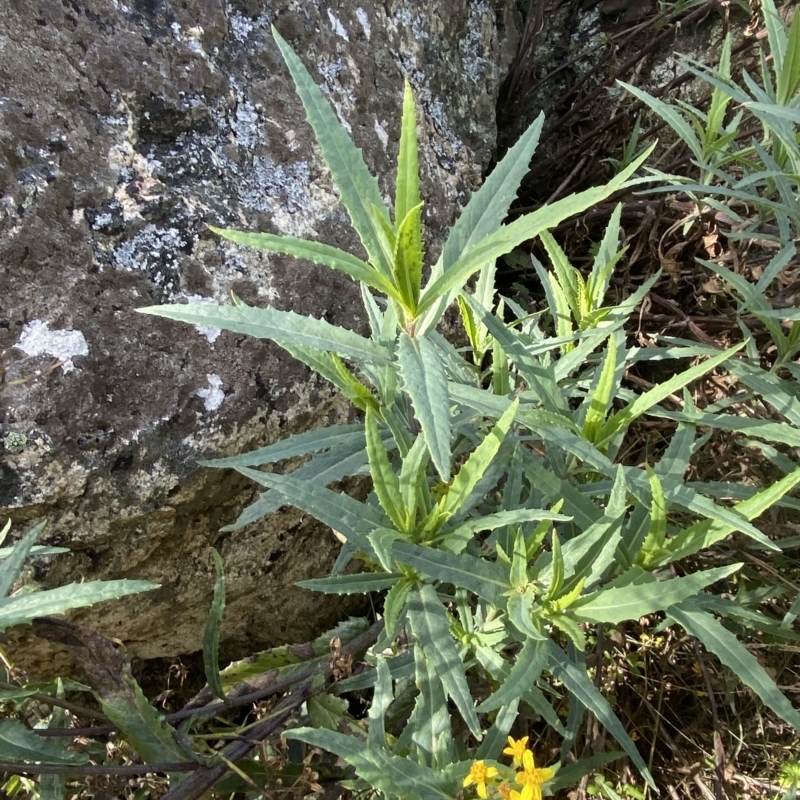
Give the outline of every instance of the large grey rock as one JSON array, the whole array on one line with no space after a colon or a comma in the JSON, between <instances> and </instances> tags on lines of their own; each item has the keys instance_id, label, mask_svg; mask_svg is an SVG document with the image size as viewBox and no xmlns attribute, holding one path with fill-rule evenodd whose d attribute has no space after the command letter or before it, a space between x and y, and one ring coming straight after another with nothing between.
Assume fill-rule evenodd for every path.
<instances>
[{"instance_id":1,"label":"large grey rock","mask_svg":"<svg viewBox=\"0 0 800 800\"><path fill-rule=\"evenodd\" d=\"M288 511L227 538L218 533L253 496L252 486L230 473L197 468L196 459L250 450L296 431L347 419L351 411L331 389L271 344L136 315L133 308L156 303L223 301L234 291L248 302L273 305L362 329L365 317L350 279L291 259L242 250L211 235L204 223L301 235L355 250L359 246L333 190L288 75L269 33L274 22L321 83L388 193L397 143L403 76L409 76L421 108L422 167L429 235L434 256L459 204L477 187L495 142L494 105L498 84L515 50L514 0L390 0L382 4L313 0L278 0L267 7L254 0L87 0L81 3L10 0L0 6L0 348L2 355L0 507L23 528L32 520L48 517L48 541L67 544L74 553L38 567L34 577L49 583L101 578L148 578L162 583L162 590L80 614L81 620L125 641L134 655L147 658L198 650L213 582L210 546L222 550L230 584L224 637L231 653L309 637L342 611L336 604L291 587L298 578L324 574L336 550L334 537L298 512Z\"/></svg>"}]
</instances>

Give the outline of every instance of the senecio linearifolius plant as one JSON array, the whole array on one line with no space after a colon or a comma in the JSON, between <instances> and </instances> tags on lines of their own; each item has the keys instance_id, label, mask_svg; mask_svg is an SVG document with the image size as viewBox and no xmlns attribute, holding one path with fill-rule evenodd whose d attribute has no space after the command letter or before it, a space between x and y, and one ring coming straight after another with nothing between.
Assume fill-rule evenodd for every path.
<instances>
[{"instance_id":1,"label":"senecio linearifolius plant","mask_svg":"<svg viewBox=\"0 0 800 800\"><path fill-rule=\"evenodd\" d=\"M587 635L595 623L610 626L655 613L697 637L782 717L800 729L800 716L755 659L718 618L736 614L739 604L706 594L706 587L737 572L739 563L682 575L670 567L738 530L765 548L778 548L750 522L800 482L800 469L767 489L748 491L733 508L716 503L712 489L683 482L690 457L704 442L697 426L731 426L725 414L696 410L685 387L735 354L685 345L629 349L622 326L656 279L652 278L618 307L601 307L614 265L619 259L619 208L612 216L587 280L571 266L547 230L630 184L647 153L606 183L502 224L539 139L541 116L510 150L462 212L425 280L415 107L410 86L405 87L394 208L386 208L374 176L301 62L279 35L273 32L347 212L366 252L366 260L320 242L214 228L233 242L294 256L344 271L359 283L371 326L370 337L289 311L250 307L234 297L231 306L179 305L139 309L147 313L273 340L335 385L363 414L363 424L338 425L301 434L251 453L205 463L236 469L267 489L230 527L233 531L288 503L333 527L345 541L331 577L300 584L327 593L382 593L383 635L366 656L375 669L339 682L333 692L373 689L368 721L349 719L345 703L330 701L323 726L291 729L284 735L334 752L355 767L355 785L390 797L438 800L459 796L536 798L572 783L618 753L539 768L526 738L509 737L522 704L562 735L564 761L588 710L605 727L652 786L649 767L586 668ZM522 243L541 235L556 271L542 269L555 336L495 287L495 261ZM685 412L661 460L644 468L615 464L626 430L641 415L674 416L659 403L683 391ZM639 396L621 386L627 365L645 359L690 359L707 358ZM457 300L470 346L460 351L435 330L443 311ZM326 488L332 482L369 470L374 490L364 503ZM289 475L256 468L299 455L310 458ZM342 572L355 556L365 565L357 575ZM554 705L570 703L566 722ZM473 290L464 286L477 273Z\"/></svg>"}]
</instances>

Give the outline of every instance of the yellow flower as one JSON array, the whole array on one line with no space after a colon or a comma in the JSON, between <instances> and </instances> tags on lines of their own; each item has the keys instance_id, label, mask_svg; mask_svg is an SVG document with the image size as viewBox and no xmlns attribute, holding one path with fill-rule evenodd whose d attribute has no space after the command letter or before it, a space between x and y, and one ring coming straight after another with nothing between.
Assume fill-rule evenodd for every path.
<instances>
[{"instance_id":1,"label":"yellow flower","mask_svg":"<svg viewBox=\"0 0 800 800\"><path fill-rule=\"evenodd\" d=\"M526 750L523 755L522 765L524 770L517 773L516 778L517 784L524 787L519 800L542 800L541 786L553 778L554 774L553 770L549 768L536 768L532 752L530 750ZM518 800L516 797L512 800Z\"/></svg>"},{"instance_id":2,"label":"yellow flower","mask_svg":"<svg viewBox=\"0 0 800 800\"><path fill-rule=\"evenodd\" d=\"M486 782L498 775L498 770L494 767L487 767L482 759L473 763L468 774L463 781L463 787L467 787L475 783L478 796L484 800L487 798Z\"/></svg>"},{"instance_id":3,"label":"yellow flower","mask_svg":"<svg viewBox=\"0 0 800 800\"><path fill-rule=\"evenodd\" d=\"M508 740L509 746L503 750L503 754L511 756L515 766L521 766L523 761L523 756L527 749L528 735L519 740L515 740L509 735Z\"/></svg>"},{"instance_id":4,"label":"yellow flower","mask_svg":"<svg viewBox=\"0 0 800 800\"><path fill-rule=\"evenodd\" d=\"M526 785L523 789L521 793L514 790L510 790L509 800L533 800L534 796L534 789L531 785Z\"/></svg>"}]
</instances>

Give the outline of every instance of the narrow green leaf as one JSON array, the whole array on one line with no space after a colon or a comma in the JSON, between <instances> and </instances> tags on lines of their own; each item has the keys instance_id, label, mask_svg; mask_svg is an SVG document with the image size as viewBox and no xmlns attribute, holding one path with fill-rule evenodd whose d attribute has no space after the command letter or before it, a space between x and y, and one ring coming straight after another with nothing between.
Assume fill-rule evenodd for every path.
<instances>
[{"instance_id":1,"label":"narrow green leaf","mask_svg":"<svg viewBox=\"0 0 800 800\"><path fill-rule=\"evenodd\" d=\"M303 259L346 273L352 278L373 288L394 299L399 300L398 293L391 283L374 267L347 252L323 243L287 236L264 233L256 233L220 228L209 225L208 227L215 233L238 244L272 252L284 254Z\"/></svg>"},{"instance_id":2,"label":"narrow green leaf","mask_svg":"<svg viewBox=\"0 0 800 800\"><path fill-rule=\"evenodd\" d=\"M519 587L508 593L507 608L508 618L517 630L527 638L537 639L537 640L546 638L534 622L533 609L537 599L532 586L526 586L521 592Z\"/></svg>"},{"instance_id":3,"label":"narrow green leaf","mask_svg":"<svg viewBox=\"0 0 800 800\"><path fill-rule=\"evenodd\" d=\"M398 226L404 220L411 210L420 205L419 171L417 137L417 122L415 105L411 86L406 79L404 89L403 110L397 170L395 194L395 221Z\"/></svg>"},{"instance_id":4,"label":"narrow green leaf","mask_svg":"<svg viewBox=\"0 0 800 800\"><path fill-rule=\"evenodd\" d=\"M402 465L399 477L399 487L403 505L408 515L409 520L413 524L416 518L418 508L422 508L424 514L427 510L424 505L426 469L429 459L429 453L425 445L424 436L418 436L405 458Z\"/></svg>"},{"instance_id":5,"label":"narrow green leaf","mask_svg":"<svg viewBox=\"0 0 800 800\"><path fill-rule=\"evenodd\" d=\"M401 303L413 320L415 314L420 292L423 266L422 223L421 225L422 202L408 211L406 216L399 221L394 253L393 274L401 299Z\"/></svg>"},{"instance_id":6,"label":"narrow green leaf","mask_svg":"<svg viewBox=\"0 0 800 800\"><path fill-rule=\"evenodd\" d=\"M667 530L666 501L662 485L657 474L646 464L647 472L651 490L650 523L648 532L642 545L641 552L637 556L637 563L647 567L650 554L660 554L664 548Z\"/></svg>"},{"instance_id":7,"label":"narrow green leaf","mask_svg":"<svg viewBox=\"0 0 800 800\"><path fill-rule=\"evenodd\" d=\"M582 652L586 651L586 637L578 621L574 619L566 613L551 613L548 618L558 629L567 634L576 650ZM565 607L568 604L564 603Z\"/></svg>"},{"instance_id":8,"label":"narrow green leaf","mask_svg":"<svg viewBox=\"0 0 800 800\"><path fill-rule=\"evenodd\" d=\"M587 622L616 624L629 619L635 620L648 614L663 610L668 606L680 603L684 600L698 594L706 587L717 581L727 577L740 569L743 564L737 563L732 565L700 571L686 576L663 581L656 580L636 585L603 589L572 604L570 611L579 619Z\"/></svg>"},{"instance_id":9,"label":"narrow green leaf","mask_svg":"<svg viewBox=\"0 0 800 800\"><path fill-rule=\"evenodd\" d=\"M541 113L495 167L480 189L471 197L455 224L450 230L440 258L433 267L431 274L431 282L436 280L474 246L496 231L506 218L511 202L515 199L520 183L527 173L531 157L538 143L545 116ZM443 292L440 297L430 303L431 308L420 327L420 332L424 333L434 328L444 310L452 301L452 293ZM485 267L494 263L495 258L487 258L483 263Z\"/></svg>"},{"instance_id":10,"label":"narrow green leaf","mask_svg":"<svg viewBox=\"0 0 800 800\"><path fill-rule=\"evenodd\" d=\"M400 531L407 531L409 524L414 520L409 520L405 509L398 479L389 461L388 454L384 446L374 413L368 409L365 422L366 444L374 490L383 509L396 528Z\"/></svg>"},{"instance_id":11,"label":"narrow green leaf","mask_svg":"<svg viewBox=\"0 0 800 800\"><path fill-rule=\"evenodd\" d=\"M398 628L404 612L409 593L415 582L409 579L397 581L387 593L384 600L384 613L385 633L387 638L391 641L398 635Z\"/></svg>"},{"instance_id":12,"label":"narrow green leaf","mask_svg":"<svg viewBox=\"0 0 800 800\"><path fill-rule=\"evenodd\" d=\"M212 604L206 623L203 644L203 651L205 674L208 685L213 695L219 699L225 699L225 696L220 676L219 661L219 648L221 624L226 602L226 594L224 564L221 557L216 549L212 548L211 552L213 557L216 575Z\"/></svg>"},{"instance_id":13,"label":"narrow green leaf","mask_svg":"<svg viewBox=\"0 0 800 800\"><path fill-rule=\"evenodd\" d=\"M666 541L665 552L652 558L649 566L661 566L686 557L703 550L737 530L741 530L740 526L719 519L713 520L700 520ZM774 505L788 492L800 482L800 468L749 498L736 505L733 510L747 521L755 519ZM769 545L775 546L767 539Z\"/></svg>"},{"instance_id":14,"label":"narrow green leaf","mask_svg":"<svg viewBox=\"0 0 800 800\"><path fill-rule=\"evenodd\" d=\"M648 769L638 750L609 704L590 679L586 672L575 665L563 650L554 641L549 641L550 656L547 668L557 680L561 681L577 702L594 714L597 719L624 749L649 785L655 790L656 786Z\"/></svg>"},{"instance_id":15,"label":"narrow green leaf","mask_svg":"<svg viewBox=\"0 0 800 800\"><path fill-rule=\"evenodd\" d=\"M30 550L28 555L33 556L51 556L70 552L69 548L38 545L34 545ZM0 560L7 559L13 552L16 547L4 547L0 549Z\"/></svg>"},{"instance_id":16,"label":"narrow green leaf","mask_svg":"<svg viewBox=\"0 0 800 800\"><path fill-rule=\"evenodd\" d=\"M387 746L385 732L384 719L386 712L394 697L391 675L384 655L378 655L376 662L376 676L375 687L372 702L368 713L369 719L368 742L370 746L383 748Z\"/></svg>"},{"instance_id":17,"label":"narrow green leaf","mask_svg":"<svg viewBox=\"0 0 800 800\"><path fill-rule=\"evenodd\" d=\"M151 705L130 673L130 666L126 664L122 675L123 691L99 692L101 709L145 763L157 763L167 761L194 761L194 754L183 749L174 737L175 731L162 715Z\"/></svg>"},{"instance_id":18,"label":"narrow green leaf","mask_svg":"<svg viewBox=\"0 0 800 800\"><path fill-rule=\"evenodd\" d=\"M39 736L30 730L20 721L13 719L2 719L0 723L0 758L6 760L32 764L74 765L87 763L89 759L85 754L70 751L52 739L47 739Z\"/></svg>"},{"instance_id":19,"label":"narrow green leaf","mask_svg":"<svg viewBox=\"0 0 800 800\"><path fill-rule=\"evenodd\" d=\"M598 308L602 306L615 266L627 248L618 249L622 203L617 203L608 223L603 238L594 259L588 283L591 308Z\"/></svg>"},{"instance_id":20,"label":"narrow green leaf","mask_svg":"<svg viewBox=\"0 0 800 800\"><path fill-rule=\"evenodd\" d=\"M13 548L8 548L11 552L0 565L0 598L5 598L10 591L14 582L21 572L25 561L39 536L47 523L41 522L35 526L17 542Z\"/></svg>"},{"instance_id":21,"label":"narrow green leaf","mask_svg":"<svg viewBox=\"0 0 800 800\"><path fill-rule=\"evenodd\" d=\"M406 800L452 800L458 785L440 772L407 758L393 755L388 749L368 746L353 736L329 730L306 728L298 728L285 731L284 736L288 739L296 739L331 752L342 758L354 767L358 775L372 787L388 796L398 796Z\"/></svg>"},{"instance_id":22,"label":"narrow green leaf","mask_svg":"<svg viewBox=\"0 0 800 800\"><path fill-rule=\"evenodd\" d=\"M408 618L418 646L433 665L447 693L452 699L471 732L478 740L482 736L481 729L464 672L464 666L457 652L454 640L451 635L449 618L432 585L426 584L411 592L408 601Z\"/></svg>"},{"instance_id":23,"label":"narrow green leaf","mask_svg":"<svg viewBox=\"0 0 800 800\"><path fill-rule=\"evenodd\" d=\"M345 721L349 704L345 698L337 697L323 693L310 697L307 704L308 714L315 727L332 730L337 730Z\"/></svg>"},{"instance_id":24,"label":"narrow green leaf","mask_svg":"<svg viewBox=\"0 0 800 800\"><path fill-rule=\"evenodd\" d=\"M443 481L449 481L451 466L450 440L451 436L450 402L448 394L447 377L435 348L427 337L410 338L404 331L400 336L397 348L397 359L405 389L411 400L434 464Z\"/></svg>"},{"instance_id":25,"label":"narrow green leaf","mask_svg":"<svg viewBox=\"0 0 800 800\"><path fill-rule=\"evenodd\" d=\"M610 441L619 431L626 430L634 420L665 399L670 395L679 391L689 384L698 379L729 359L745 345L741 343L723 352L674 376L668 380L658 384L646 392L637 396L635 400L626 407L611 417L602 427L598 435L597 446L601 447Z\"/></svg>"},{"instance_id":26,"label":"narrow green leaf","mask_svg":"<svg viewBox=\"0 0 800 800\"><path fill-rule=\"evenodd\" d=\"M618 346L621 338L624 345L624 332L616 331L609 336L607 351L601 365L598 378L593 384L585 402L588 406L583 426L583 436L590 442L594 443L603 424L610 408L618 387L616 379L619 365L618 360Z\"/></svg>"},{"instance_id":27,"label":"narrow green leaf","mask_svg":"<svg viewBox=\"0 0 800 800\"><path fill-rule=\"evenodd\" d=\"M788 105L794 100L800 85L800 19L794 15L786 41L786 47L783 55L782 64L778 68L778 62L773 62L777 73L776 90L776 101L781 105ZM775 24L782 24L780 18Z\"/></svg>"},{"instance_id":28,"label":"narrow green leaf","mask_svg":"<svg viewBox=\"0 0 800 800\"><path fill-rule=\"evenodd\" d=\"M551 535L551 550L552 568L549 587L545 600L548 601L555 600L560 594L564 584L565 571L563 554L561 548L560 540L557 533L554 528Z\"/></svg>"},{"instance_id":29,"label":"narrow green leaf","mask_svg":"<svg viewBox=\"0 0 800 800\"><path fill-rule=\"evenodd\" d=\"M386 364L391 363L386 349L352 331L331 324L324 320L299 315L291 311L281 311L271 307L261 308L246 306L219 306L208 304L184 304L166 306L154 306L136 309L140 313L150 314L197 325L203 325L220 328L283 344L308 346L323 351L330 351L359 362Z\"/></svg>"},{"instance_id":30,"label":"narrow green leaf","mask_svg":"<svg viewBox=\"0 0 800 800\"><path fill-rule=\"evenodd\" d=\"M83 584L71 584L58 588L0 599L0 632L11 626L26 623L37 617L62 614L69 610L87 606L125 596L159 588L159 584L144 581L122 580L94 581Z\"/></svg>"},{"instance_id":31,"label":"narrow green leaf","mask_svg":"<svg viewBox=\"0 0 800 800\"><path fill-rule=\"evenodd\" d=\"M314 482L298 479L292 475L281 475L263 472L240 466L237 471L258 483L277 491L285 496L287 504L292 505L305 511L341 534L347 539L365 536L375 527L383 525L384 521L382 513L376 508L360 502L343 493L337 493Z\"/></svg>"},{"instance_id":32,"label":"narrow green leaf","mask_svg":"<svg viewBox=\"0 0 800 800\"><path fill-rule=\"evenodd\" d=\"M355 442L354 446L338 448L324 453L317 454L290 474L297 480L313 481L322 486L327 486L348 476L360 474L369 463L363 441L360 448ZM279 492L262 492L254 502L245 508L235 522L222 528L224 532L238 530L292 502Z\"/></svg>"},{"instance_id":33,"label":"narrow green leaf","mask_svg":"<svg viewBox=\"0 0 800 800\"><path fill-rule=\"evenodd\" d=\"M531 686L535 684L546 665L548 648L544 641L528 639L518 654L507 678L499 689L477 707L477 712L486 713L519 700Z\"/></svg>"},{"instance_id":34,"label":"narrow green leaf","mask_svg":"<svg viewBox=\"0 0 800 800\"><path fill-rule=\"evenodd\" d=\"M370 572L335 576L318 579L309 579L297 582L296 585L309 590L330 594L345 594L366 593L388 589L394 586L403 576L398 573Z\"/></svg>"},{"instance_id":35,"label":"narrow green leaf","mask_svg":"<svg viewBox=\"0 0 800 800\"><path fill-rule=\"evenodd\" d=\"M480 480L484 475L500 449L507 436L519 407L519 400L515 399L509 406L491 430L472 453L453 478L448 491L440 504L442 514L446 519L457 514Z\"/></svg>"},{"instance_id":36,"label":"narrow green leaf","mask_svg":"<svg viewBox=\"0 0 800 800\"><path fill-rule=\"evenodd\" d=\"M416 647L415 652L415 680L418 693L408 725L411 730L411 740L424 756L426 764L436 769L442 769L452 762L452 752L453 734L444 686L435 663L427 657L421 647ZM442 747L441 742L446 742L448 746Z\"/></svg>"},{"instance_id":37,"label":"narrow green leaf","mask_svg":"<svg viewBox=\"0 0 800 800\"><path fill-rule=\"evenodd\" d=\"M389 215L385 208L377 180L369 171L365 164L360 150L356 147L339 121L333 109L296 54L273 26L272 34L291 73L311 126L344 205L368 255L370 262L388 278L391 273L391 252L380 222L375 217L376 211L389 223Z\"/></svg>"},{"instance_id":38,"label":"narrow green leaf","mask_svg":"<svg viewBox=\"0 0 800 800\"><path fill-rule=\"evenodd\" d=\"M557 285L562 292L567 305L576 323L581 321L581 310L578 299L579 291L579 275L568 259L565 253L549 232L545 231L540 234L540 238L547 252L554 270ZM551 309L552 314L556 309ZM559 335L563 335L560 331Z\"/></svg>"},{"instance_id":39,"label":"narrow green leaf","mask_svg":"<svg viewBox=\"0 0 800 800\"><path fill-rule=\"evenodd\" d=\"M460 289L469 277L485 265L508 253L523 242L529 240L554 227L566 219L582 212L598 203L624 186L650 154L652 148L607 183L572 195L544 206L533 213L524 215L486 236L469 249L437 278L432 278L422 294L418 311L421 315L440 298L456 287Z\"/></svg>"},{"instance_id":40,"label":"narrow green leaf","mask_svg":"<svg viewBox=\"0 0 800 800\"><path fill-rule=\"evenodd\" d=\"M556 383L552 367L546 367L534 356L529 353L523 344L519 335L507 328L504 323L493 314L485 312L477 302L468 294L463 294L464 299L494 338L501 344L504 350L515 363L520 375L536 393L547 411L557 414L566 411L566 404L563 396Z\"/></svg>"},{"instance_id":41,"label":"narrow green leaf","mask_svg":"<svg viewBox=\"0 0 800 800\"><path fill-rule=\"evenodd\" d=\"M697 161L703 163L703 148L692 127L675 107L657 98L643 90L622 81L617 80L617 83L654 111L659 116L674 130L690 150Z\"/></svg>"},{"instance_id":42,"label":"narrow green leaf","mask_svg":"<svg viewBox=\"0 0 800 800\"><path fill-rule=\"evenodd\" d=\"M499 564L462 553L457 555L443 550L434 549L400 541L395 543L393 548L396 559L417 571L444 583L449 583L458 588L464 588L493 604L497 602L499 597L510 588L506 570Z\"/></svg>"},{"instance_id":43,"label":"narrow green leaf","mask_svg":"<svg viewBox=\"0 0 800 800\"><path fill-rule=\"evenodd\" d=\"M514 700L498 712L491 727L486 733L475 754L476 759L498 759L507 744L507 738L518 715L519 700Z\"/></svg>"},{"instance_id":44,"label":"narrow green leaf","mask_svg":"<svg viewBox=\"0 0 800 800\"><path fill-rule=\"evenodd\" d=\"M689 634L694 636L741 680L755 692L763 702L779 716L800 731L800 714L772 680L753 654L729 631L711 615L703 611L692 600L687 600L667 609L667 614L686 630Z\"/></svg>"}]
</instances>

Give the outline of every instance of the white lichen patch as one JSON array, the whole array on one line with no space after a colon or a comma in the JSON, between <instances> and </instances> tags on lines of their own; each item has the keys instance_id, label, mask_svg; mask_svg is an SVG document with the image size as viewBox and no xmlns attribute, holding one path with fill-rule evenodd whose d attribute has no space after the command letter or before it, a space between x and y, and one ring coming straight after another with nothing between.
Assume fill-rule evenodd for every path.
<instances>
[{"instance_id":1,"label":"white lichen patch","mask_svg":"<svg viewBox=\"0 0 800 800\"><path fill-rule=\"evenodd\" d=\"M207 412L216 411L221 405L225 398L224 392L222 388L223 383L221 378L215 374L207 374L206 376L209 384L208 388L201 388L195 393L204 400L204 406Z\"/></svg>"},{"instance_id":2,"label":"white lichen patch","mask_svg":"<svg viewBox=\"0 0 800 800\"><path fill-rule=\"evenodd\" d=\"M270 24L270 16L266 11L254 19L246 16L237 11L230 15L229 22L231 31L235 39L239 42L245 42L255 29L256 30L266 27Z\"/></svg>"},{"instance_id":3,"label":"white lichen patch","mask_svg":"<svg viewBox=\"0 0 800 800\"><path fill-rule=\"evenodd\" d=\"M386 129L387 121L380 122L375 118L374 125L374 129L377 136L382 145L384 151L388 151L388 133Z\"/></svg>"},{"instance_id":4,"label":"white lichen patch","mask_svg":"<svg viewBox=\"0 0 800 800\"><path fill-rule=\"evenodd\" d=\"M64 373L70 372L75 369L72 359L78 356L86 356L89 352L88 344L82 332L75 330L50 330L48 323L41 320L33 320L25 325L15 347L31 356L48 355L63 361L61 366Z\"/></svg>"},{"instance_id":5,"label":"white lichen patch","mask_svg":"<svg viewBox=\"0 0 800 800\"><path fill-rule=\"evenodd\" d=\"M176 283L179 264L179 254L188 244L182 233L175 227L162 228L149 224L131 239L120 244L113 252L113 257L116 268L126 271L146 271L154 283L164 290L168 296L173 296L177 288Z\"/></svg>"},{"instance_id":6,"label":"white lichen patch","mask_svg":"<svg viewBox=\"0 0 800 800\"><path fill-rule=\"evenodd\" d=\"M349 36L341 21L339 19L334 13L332 9L328 7L327 11L330 22L335 34L349 43Z\"/></svg>"},{"instance_id":7,"label":"white lichen patch","mask_svg":"<svg viewBox=\"0 0 800 800\"><path fill-rule=\"evenodd\" d=\"M250 172L243 176L239 193L239 201L246 207L261 211L276 212L280 207L291 213L297 212L307 205L308 185L310 181L310 168L308 162L300 161L286 165L277 163L269 156L255 156Z\"/></svg>"},{"instance_id":8,"label":"white lichen patch","mask_svg":"<svg viewBox=\"0 0 800 800\"><path fill-rule=\"evenodd\" d=\"M371 25L366 11L362 7L357 7L355 12L357 18L368 41L371 41Z\"/></svg>"},{"instance_id":9,"label":"white lichen patch","mask_svg":"<svg viewBox=\"0 0 800 800\"><path fill-rule=\"evenodd\" d=\"M487 34L492 28L494 24L492 8L484 0L470 5L470 15L467 26L467 35L461 38L459 42L459 49L464 73L474 84L484 79L486 75L496 69L494 62L487 58L482 43L488 38Z\"/></svg>"}]
</instances>

